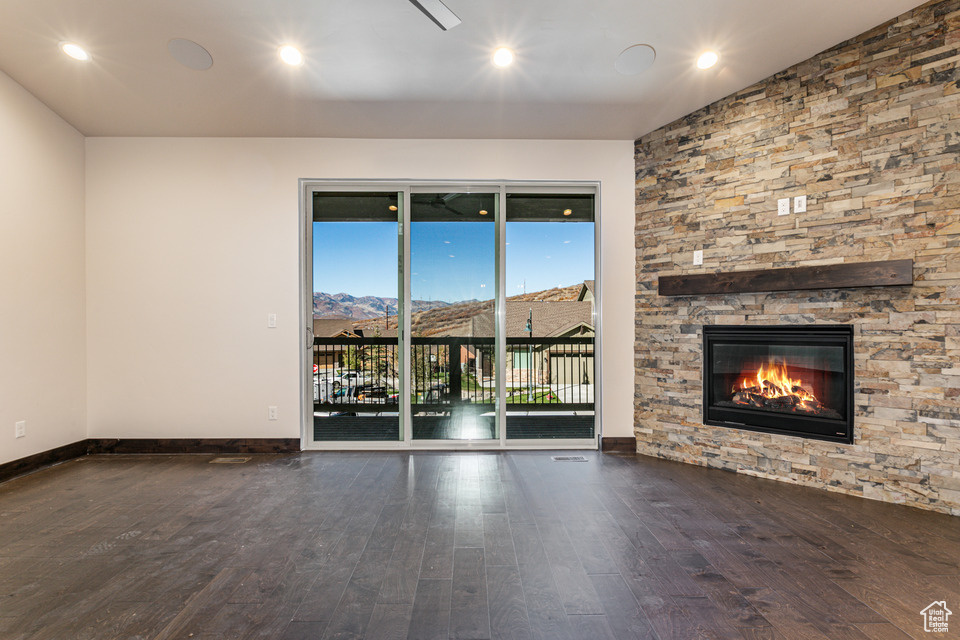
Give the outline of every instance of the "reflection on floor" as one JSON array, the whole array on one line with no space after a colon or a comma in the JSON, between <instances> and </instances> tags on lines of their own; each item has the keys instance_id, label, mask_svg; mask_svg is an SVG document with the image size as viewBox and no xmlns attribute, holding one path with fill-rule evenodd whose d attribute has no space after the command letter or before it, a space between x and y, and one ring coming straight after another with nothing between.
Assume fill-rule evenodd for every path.
<instances>
[{"instance_id":1,"label":"reflection on floor","mask_svg":"<svg viewBox=\"0 0 960 640\"><path fill-rule=\"evenodd\" d=\"M464 404L457 406L433 407L415 406L413 418L413 440L481 440L497 438L494 404ZM377 414L333 413L316 413L314 419L314 440L339 442L350 441L396 441L400 439L398 416L396 412ZM508 412L507 417L507 439L561 439L594 438L594 412L573 412Z\"/></svg>"}]
</instances>

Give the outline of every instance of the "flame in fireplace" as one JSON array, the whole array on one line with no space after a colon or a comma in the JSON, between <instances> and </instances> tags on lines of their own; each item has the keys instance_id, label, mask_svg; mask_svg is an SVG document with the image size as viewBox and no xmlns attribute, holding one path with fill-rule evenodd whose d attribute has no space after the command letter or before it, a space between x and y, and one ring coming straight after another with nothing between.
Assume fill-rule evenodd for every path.
<instances>
[{"instance_id":1,"label":"flame in fireplace","mask_svg":"<svg viewBox=\"0 0 960 640\"><path fill-rule=\"evenodd\" d=\"M786 363L782 362L775 362L767 366L761 365L756 373L743 377L739 388L733 389L734 393L742 391L769 399L789 398L794 399L798 408L808 409L808 403L814 407L819 405L815 396L803 387L802 380L791 378Z\"/></svg>"}]
</instances>

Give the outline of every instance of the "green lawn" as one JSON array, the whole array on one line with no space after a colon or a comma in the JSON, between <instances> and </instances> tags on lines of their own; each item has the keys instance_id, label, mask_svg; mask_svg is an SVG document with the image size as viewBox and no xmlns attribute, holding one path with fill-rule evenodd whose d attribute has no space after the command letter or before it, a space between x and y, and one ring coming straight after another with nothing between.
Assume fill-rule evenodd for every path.
<instances>
[{"instance_id":1,"label":"green lawn","mask_svg":"<svg viewBox=\"0 0 960 640\"><path fill-rule=\"evenodd\" d=\"M536 390L533 395L533 399L528 401L526 390L522 389L517 389L516 395L508 395L506 402L509 404L561 404L561 402L551 390Z\"/></svg>"}]
</instances>

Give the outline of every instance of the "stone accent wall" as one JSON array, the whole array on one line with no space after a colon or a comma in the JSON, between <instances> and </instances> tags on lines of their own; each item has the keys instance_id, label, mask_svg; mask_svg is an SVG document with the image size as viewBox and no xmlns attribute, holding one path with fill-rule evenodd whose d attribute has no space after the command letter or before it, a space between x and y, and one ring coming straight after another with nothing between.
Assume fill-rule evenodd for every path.
<instances>
[{"instance_id":1,"label":"stone accent wall","mask_svg":"<svg viewBox=\"0 0 960 640\"><path fill-rule=\"evenodd\" d=\"M640 453L960 514L960 87L960 0L933 2L647 135L636 142L636 247L637 251L635 432ZM706 324L777 324L839 323L855 326L856 409L855 444L845 445L703 425L701 414L701 327ZM658 275L914 258L916 286L668 298L657 294ZM808 212L777 217L777 199L806 194ZM704 250L704 266L691 266L695 249Z\"/></svg>"}]
</instances>

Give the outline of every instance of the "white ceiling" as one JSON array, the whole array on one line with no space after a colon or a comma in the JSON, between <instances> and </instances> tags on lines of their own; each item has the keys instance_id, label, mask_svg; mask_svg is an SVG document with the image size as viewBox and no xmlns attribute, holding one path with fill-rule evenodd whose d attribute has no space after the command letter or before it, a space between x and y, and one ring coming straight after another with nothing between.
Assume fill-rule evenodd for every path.
<instances>
[{"instance_id":1,"label":"white ceiling","mask_svg":"<svg viewBox=\"0 0 960 640\"><path fill-rule=\"evenodd\" d=\"M87 136L285 136L312 137L632 139L792 65L921 4L918 0L460 0L445 2L464 22L444 33L407 0L1 0L0 5L0 68ZM167 52L167 42L174 37L200 42L212 55L215 63L207 72L181 67ZM651 69L637 76L621 76L613 66L623 48L645 42L658 51ZM307 57L303 67L288 67L279 61L276 48L283 43L297 43ZM64 56L56 45L67 39L83 44L94 59L81 64ZM503 44L518 54L514 66L500 70L489 63L492 50ZM705 73L694 68L695 57L707 47L720 51L721 64Z\"/></svg>"}]
</instances>

